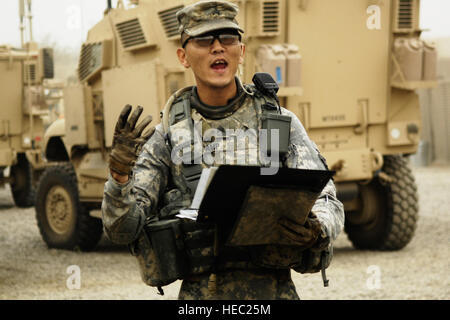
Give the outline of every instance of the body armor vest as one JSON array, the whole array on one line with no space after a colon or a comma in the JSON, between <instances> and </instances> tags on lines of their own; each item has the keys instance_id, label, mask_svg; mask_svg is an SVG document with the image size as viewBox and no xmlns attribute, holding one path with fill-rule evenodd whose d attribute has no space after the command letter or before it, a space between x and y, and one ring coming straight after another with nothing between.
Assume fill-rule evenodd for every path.
<instances>
[{"instance_id":1,"label":"body armor vest","mask_svg":"<svg viewBox=\"0 0 450 320\"><path fill-rule=\"evenodd\" d=\"M215 255L214 246L215 225L195 222L191 220L174 218L180 208L186 208L190 203L186 205L192 198L196 189L203 167L208 166L199 160L195 151L195 143L202 143L202 138L195 129L190 100L192 92L192 86L178 91L170 97L163 111L162 124L166 141L172 150L185 150L178 163L171 166L172 186L168 193L178 194L178 199L170 199L160 209L159 222L148 220L142 234L135 243L132 252L138 258L142 278L148 285L161 287L170 283L193 275L230 269L266 268L277 269L290 269L300 265L303 252L297 247L282 247L274 245L255 246L250 248L244 247L221 247L219 254ZM251 99L256 115L258 129L264 128L264 122L271 114L276 116L277 110L274 99L263 95L250 85L246 85L244 89L247 93L246 99ZM289 126L284 136L286 150L289 143ZM158 252L157 242L164 242L165 247ZM176 131L182 132L185 139L180 141ZM161 233L160 239L156 239L157 233ZM161 224L162 219L167 221Z\"/></svg>"}]
</instances>

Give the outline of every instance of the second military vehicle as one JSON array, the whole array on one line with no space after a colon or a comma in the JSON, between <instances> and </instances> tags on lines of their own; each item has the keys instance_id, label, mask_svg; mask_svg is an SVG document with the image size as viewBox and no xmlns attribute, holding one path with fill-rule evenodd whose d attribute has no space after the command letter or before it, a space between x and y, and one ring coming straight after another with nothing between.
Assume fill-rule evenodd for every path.
<instances>
[{"instance_id":1,"label":"second military vehicle","mask_svg":"<svg viewBox=\"0 0 450 320\"><path fill-rule=\"evenodd\" d=\"M44 139L45 123L45 117L49 118L49 105L53 103L50 99L51 90L47 81L53 78L53 50L49 48L43 48L39 49L37 43L32 41L31 25L29 41L25 43L24 38L25 25L24 20L26 9L23 0L19 2L21 24L22 44L21 48L17 48L7 45L0 45L0 104L1 108L0 119L0 186L9 182L15 204L20 207L29 207L34 204L35 190L38 178L45 165L42 159L41 147ZM31 1L28 1L28 15L31 21Z\"/></svg>"}]
</instances>

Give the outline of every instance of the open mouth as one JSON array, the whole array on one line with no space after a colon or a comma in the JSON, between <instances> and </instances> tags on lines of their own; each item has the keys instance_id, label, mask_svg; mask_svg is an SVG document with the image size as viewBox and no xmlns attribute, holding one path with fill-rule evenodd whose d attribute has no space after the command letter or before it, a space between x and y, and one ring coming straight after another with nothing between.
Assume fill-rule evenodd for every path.
<instances>
[{"instance_id":1,"label":"open mouth","mask_svg":"<svg viewBox=\"0 0 450 320\"><path fill-rule=\"evenodd\" d=\"M219 60L215 60L211 65L211 68L218 71L223 70L228 66L228 63L223 59L217 59Z\"/></svg>"}]
</instances>

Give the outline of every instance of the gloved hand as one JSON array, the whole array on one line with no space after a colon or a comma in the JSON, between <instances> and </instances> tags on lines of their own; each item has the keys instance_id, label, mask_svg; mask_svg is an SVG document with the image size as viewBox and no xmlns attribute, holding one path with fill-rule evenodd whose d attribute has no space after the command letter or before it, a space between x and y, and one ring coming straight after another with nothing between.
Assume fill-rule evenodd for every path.
<instances>
[{"instance_id":1,"label":"gloved hand","mask_svg":"<svg viewBox=\"0 0 450 320\"><path fill-rule=\"evenodd\" d=\"M301 264L293 268L295 271L301 273L315 273L321 271L322 268L328 268L330 264L333 257L333 246L329 245L328 247L320 251L315 250L311 249L304 250L302 255Z\"/></svg>"},{"instance_id":2,"label":"gloved hand","mask_svg":"<svg viewBox=\"0 0 450 320\"><path fill-rule=\"evenodd\" d=\"M320 235L322 230L321 225L316 215L311 212L308 216L304 225L301 225L285 217L280 218L279 223L281 234L292 241L294 245L297 245L306 248L310 248L316 245L318 241Z\"/></svg>"},{"instance_id":3,"label":"gloved hand","mask_svg":"<svg viewBox=\"0 0 450 320\"><path fill-rule=\"evenodd\" d=\"M148 116L142 120L138 126L135 126L143 110L142 106L138 106L129 117L133 106L127 104L121 112L115 127L112 148L109 161L109 166L112 171L120 175L125 176L129 175L133 167L143 145L152 135L156 131L154 127L149 128L143 135L142 133L152 120L152 116Z\"/></svg>"}]
</instances>

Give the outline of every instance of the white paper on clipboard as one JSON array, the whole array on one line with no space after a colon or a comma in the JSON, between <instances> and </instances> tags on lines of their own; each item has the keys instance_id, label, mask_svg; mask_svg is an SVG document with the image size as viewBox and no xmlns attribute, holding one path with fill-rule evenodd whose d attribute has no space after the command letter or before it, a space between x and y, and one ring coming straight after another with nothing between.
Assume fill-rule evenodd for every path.
<instances>
[{"instance_id":1,"label":"white paper on clipboard","mask_svg":"<svg viewBox=\"0 0 450 320\"><path fill-rule=\"evenodd\" d=\"M203 168L193 199L190 208L180 210L178 215L175 217L181 218L185 218L190 219L195 221L198 215L198 211L207 189L218 168L219 167L212 167L208 168Z\"/></svg>"}]
</instances>

